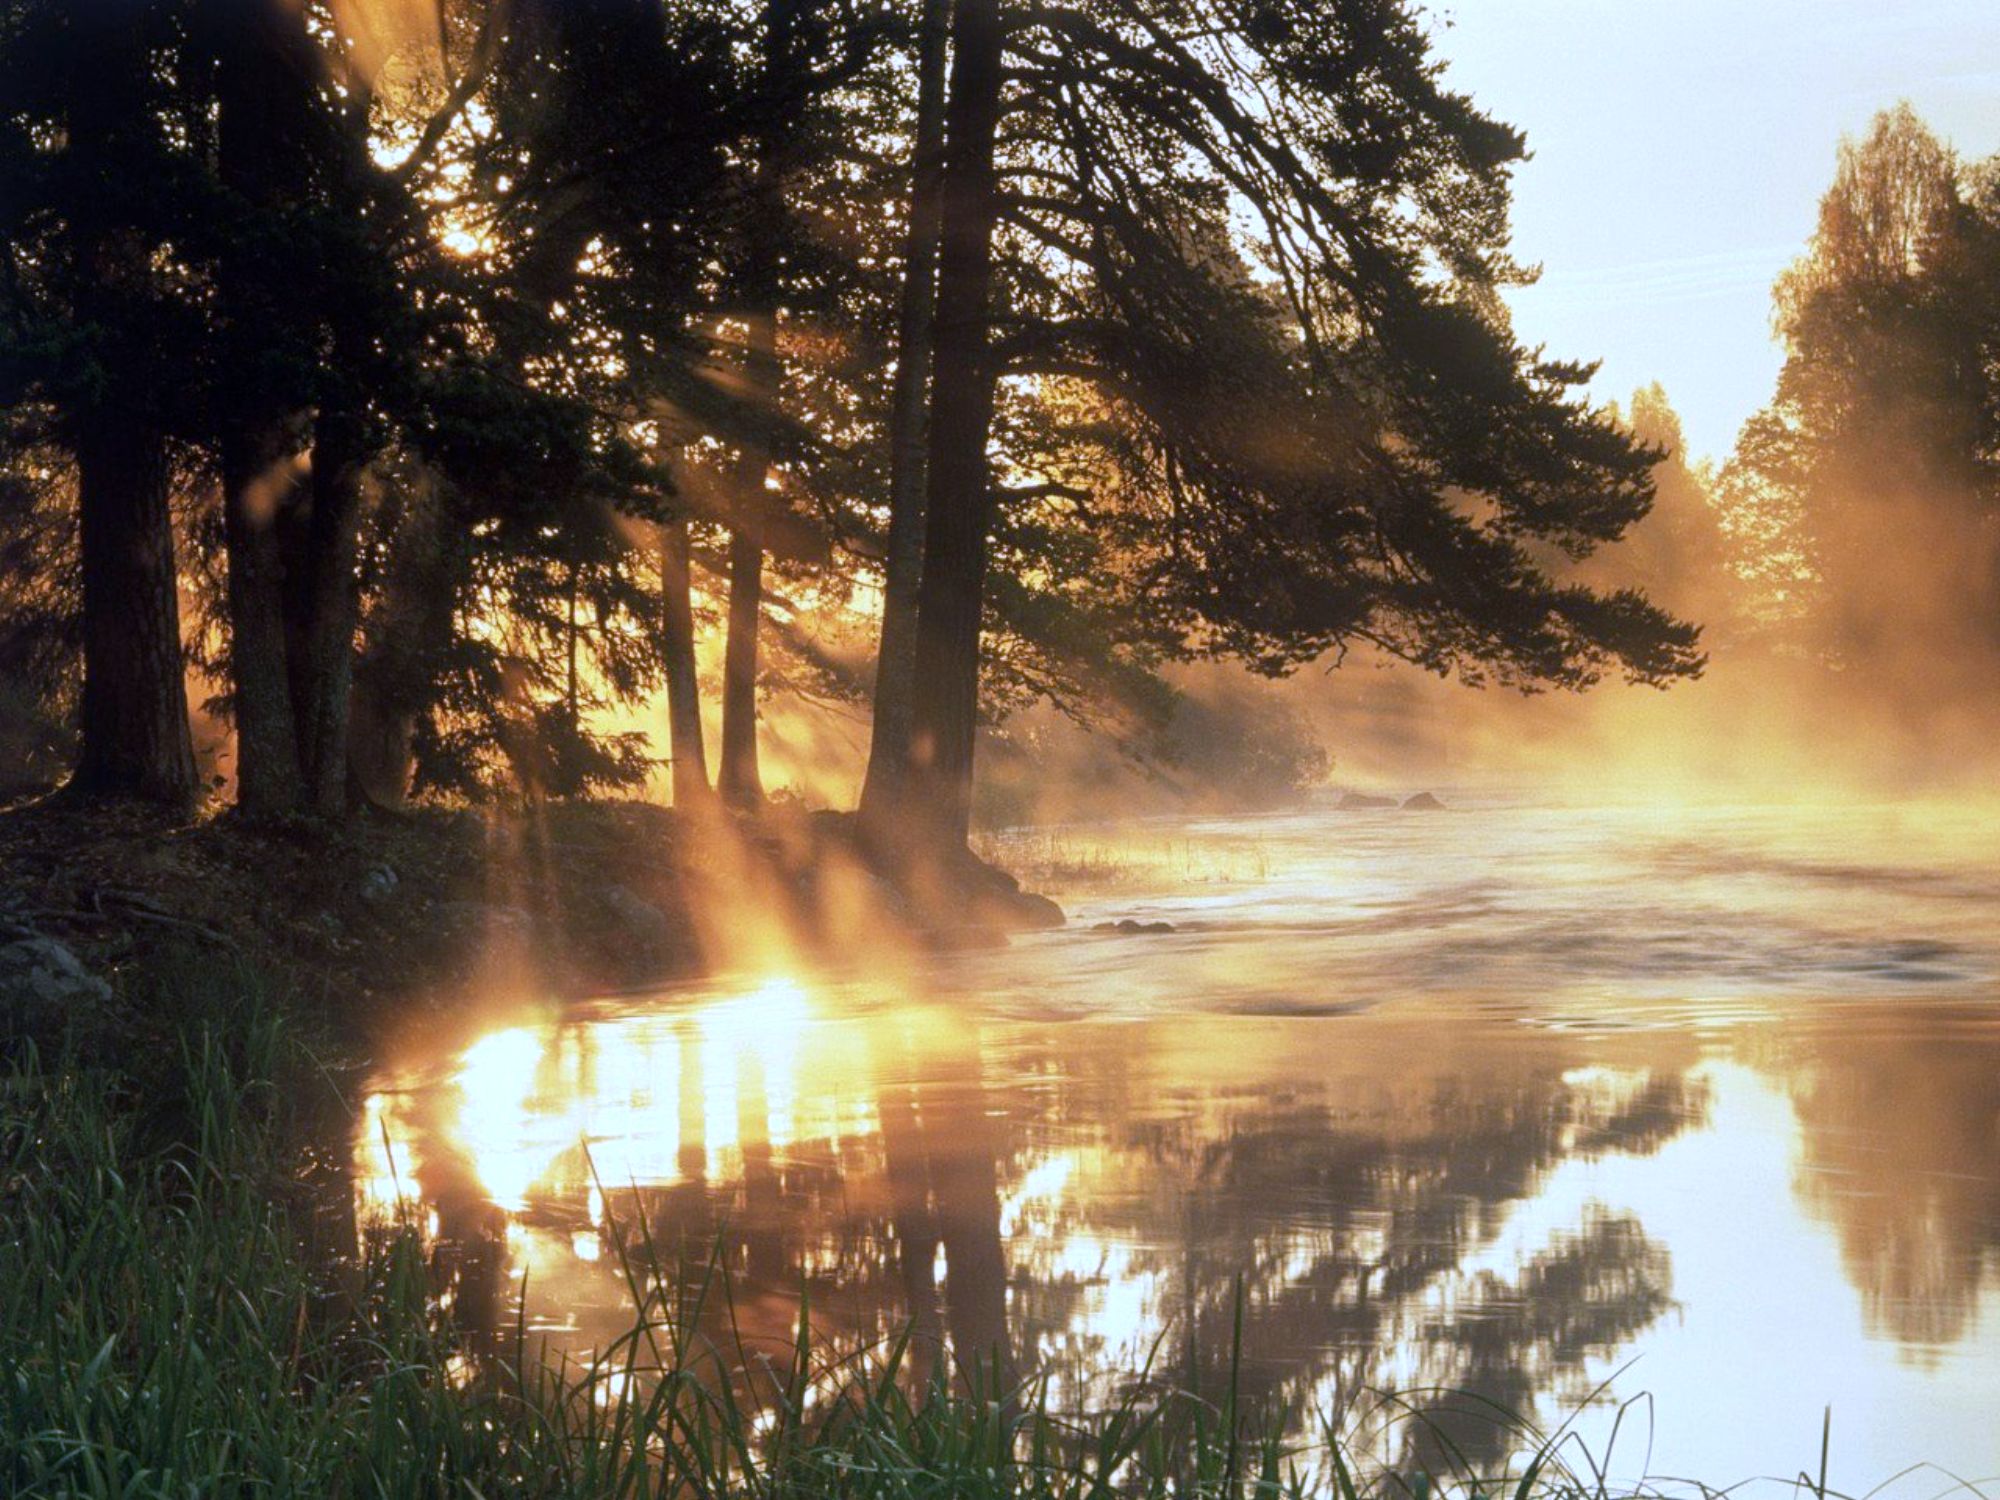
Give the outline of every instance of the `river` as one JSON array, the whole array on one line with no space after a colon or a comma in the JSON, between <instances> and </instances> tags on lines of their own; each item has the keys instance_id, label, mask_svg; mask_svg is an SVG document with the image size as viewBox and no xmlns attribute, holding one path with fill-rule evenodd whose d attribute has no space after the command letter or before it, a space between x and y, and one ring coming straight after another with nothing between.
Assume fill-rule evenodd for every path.
<instances>
[{"instance_id":1,"label":"river","mask_svg":"<svg viewBox=\"0 0 2000 1500\"><path fill-rule=\"evenodd\" d=\"M1889 1492L1929 1496L2000 1470L2000 823L1953 806L1610 807L1460 792L1443 812L1310 810L1023 834L1000 848L1055 883L1073 917L1067 929L914 965L861 954L829 973L782 965L689 987L517 1014L389 1060L372 1081L354 1151L367 1208L419 1210L456 1270L461 1312L499 1339L514 1322L578 1357L613 1340L631 1314L621 1250L641 1233L694 1265L719 1245L746 1341L787 1342L803 1288L825 1336L854 1344L912 1325L964 1348L1003 1348L1067 1407L1111 1400L1139 1369L1216 1392L1235 1374L1247 1399L1338 1417L1358 1452L1386 1463L1434 1462L1442 1451L1496 1467L1523 1441L1490 1415L1502 1408L1569 1431L1616 1474L1734 1481L1817 1470L1829 1407L1831 1483L1857 1494L1925 1460ZM1097 931L1126 918L1172 932Z\"/></svg>"}]
</instances>

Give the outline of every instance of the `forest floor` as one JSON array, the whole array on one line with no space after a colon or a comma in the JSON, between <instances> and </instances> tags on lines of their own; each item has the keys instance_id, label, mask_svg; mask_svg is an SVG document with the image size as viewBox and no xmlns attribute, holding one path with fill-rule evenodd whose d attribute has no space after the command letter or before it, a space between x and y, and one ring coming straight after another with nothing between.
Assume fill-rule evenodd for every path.
<instances>
[{"instance_id":1,"label":"forest floor","mask_svg":"<svg viewBox=\"0 0 2000 1500\"><path fill-rule=\"evenodd\" d=\"M435 810L363 815L337 826L306 819L254 825L230 814L184 820L138 805L73 806L53 797L0 812L0 942L38 935L66 945L92 973L110 978L143 971L158 954L203 951L261 973L358 1037L499 986L558 994L590 993L726 969L781 947L792 953L886 941L936 947L1000 942L1006 931L1061 923L1061 911L970 854L919 880L870 855L850 816L777 807L753 818L716 813L698 819L636 801L583 801L508 812Z\"/></svg>"}]
</instances>

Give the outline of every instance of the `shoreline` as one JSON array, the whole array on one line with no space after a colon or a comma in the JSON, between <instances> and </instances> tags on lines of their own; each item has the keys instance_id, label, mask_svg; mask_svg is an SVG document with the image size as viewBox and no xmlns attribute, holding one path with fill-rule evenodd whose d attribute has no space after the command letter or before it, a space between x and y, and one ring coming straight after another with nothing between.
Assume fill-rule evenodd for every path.
<instances>
[{"instance_id":1,"label":"shoreline","mask_svg":"<svg viewBox=\"0 0 2000 1500\"><path fill-rule=\"evenodd\" d=\"M906 956L1005 943L1008 933L1063 925L1063 911L974 854L924 867L899 866L868 848L852 816L776 805L753 817L714 812L697 818L638 801L582 801L500 812L426 810L361 816L338 828L307 820L257 825L227 815L181 819L138 804L66 805L59 797L0 811L0 1037L28 1035L46 1049L74 1030L97 1051L155 1030L129 999L151 968L193 958L252 970L353 1053L408 1025L432 1023L494 998L533 995L571 999L687 980L782 956L797 961L873 948Z\"/></svg>"}]
</instances>

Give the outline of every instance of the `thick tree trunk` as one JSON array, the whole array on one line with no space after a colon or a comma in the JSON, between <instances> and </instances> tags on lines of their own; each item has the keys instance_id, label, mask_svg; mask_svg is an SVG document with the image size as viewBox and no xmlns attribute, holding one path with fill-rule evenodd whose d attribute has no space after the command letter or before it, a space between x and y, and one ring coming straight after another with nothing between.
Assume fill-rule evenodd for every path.
<instances>
[{"instance_id":1,"label":"thick tree trunk","mask_svg":"<svg viewBox=\"0 0 2000 1500\"><path fill-rule=\"evenodd\" d=\"M220 438L239 808L256 816L296 811L303 802L304 785L295 726L279 516L297 488L292 462L294 417L267 388L254 364L277 325L287 323L286 304L297 289L275 285L269 250L240 224L220 257L218 290L229 356ZM220 180L253 219L277 214L296 189L304 139L302 91L308 87L301 21L272 0L220 0L208 18L216 54L218 162Z\"/></svg>"},{"instance_id":2,"label":"thick tree trunk","mask_svg":"<svg viewBox=\"0 0 2000 1500\"><path fill-rule=\"evenodd\" d=\"M941 197L945 86L952 0L924 0L918 55L918 97L913 148L911 189L898 329L898 361L892 397L890 511L886 553L883 610L874 693L870 754L860 801L861 815L870 822L893 814L907 774L912 720L918 598L925 538L928 386L932 357Z\"/></svg>"},{"instance_id":3,"label":"thick tree trunk","mask_svg":"<svg viewBox=\"0 0 2000 1500\"><path fill-rule=\"evenodd\" d=\"M996 372L990 354L989 326L994 232L1000 207L993 155L1000 113L1003 34L997 0L959 0L953 28L953 61L948 112L932 388L926 540L920 589L909 791L903 814L919 821L924 838L948 845L963 844L969 830L978 694L980 627L992 495L987 447L993 413Z\"/></svg>"},{"instance_id":4,"label":"thick tree trunk","mask_svg":"<svg viewBox=\"0 0 2000 1500\"><path fill-rule=\"evenodd\" d=\"M223 502L232 685L237 752L237 806L250 815L264 816L296 811L302 804L303 788L292 707L283 601L283 565L275 524L277 508L288 503L294 481L280 430L266 428L229 435L223 441Z\"/></svg>"},{"instance_id":5,"label":"thick tree trunk","mask_svg":"<svg viewBox=\"0 0 2000 1500\"><path fill-rule=\"evenodd\" d=\"M81 712L81 756L70 787L79 793L139 796L185 807L195 799L196 777L189 730L169 501L169 470L164 442L121 411L88 419L76 439L84 616L84 678Z\"/></svg>"},{"instance_id":6,"label":"thick tree trunk","mask_svg":"<svg viewBox=\"0 0 2000 1500\"><path fill-rule=\"evenodd\" d=\"M761 528L752 516L740 515L731 530L729 552L729 596L723 684L721 755L717 789L727 806L752 809L763 800L756 740L758 634L761 616L763 551ZM760 491L764 467L760 459L742 464L746 492L752 483ZM762 494L753 494L743 500L746 509L762 505Z\"/></svg>"},{"instance_id":7,"label":"thick tree trunk","mask_svg":"<svg viewBox=\"0 0 2000 1500\"><path fill-rule=\"evenodd\" d=\"M691 564L688 525L685 517L676 517L663 524L661 537L662 633L674 806L686 811L706 801L710 790L704 749L691 592Z\"/></svg>"},{"instance_id":8,"label":"thick tree trunk","mask_svg":"<svg viewBox=\"0 0 2000 1500\"><path fill-rule=\"evenodd\" d=\"M171 472L166 442L153 413L157 396L132 369L137 351L125 348L133 308L151 296L148 240L133 225L78 215L70 224L82 282L76 322L105 341L102 366L105 388L87 409L74 413L70 434L77 470L84 657L80 755L69 789L82 795L132 795L187 807L196 796L196 774L189 730L170 503ZM126 168L150 123L131 103L149 61L139 28L102 8L80 7L72 23L90 34L89 65L67 81L69 155L81 172L109 181Z\"/></svg>"},{"instance_id":9,"label":"thick tree trunk","mask_svg":"<svg viewBox=\"0 0 2000 1500\"><path fill-rule=\"evenodd\" d=\"M308 806L324 816L336 817L345 809L348 765L347 747L359 603L358 550L362 503L362 474L367 458L364 421L358 413L330 406L321 411L315 423L307 575L308 614L302 642L303 670L294 674L301 687L294 703L297 741Z\"/></svg>"}]
</instances>

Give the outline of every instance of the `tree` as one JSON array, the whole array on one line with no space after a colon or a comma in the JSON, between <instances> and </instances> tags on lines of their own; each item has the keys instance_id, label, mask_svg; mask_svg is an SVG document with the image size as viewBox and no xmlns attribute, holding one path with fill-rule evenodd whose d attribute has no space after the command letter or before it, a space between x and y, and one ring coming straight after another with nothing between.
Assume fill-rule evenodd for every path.
<instances>
[{"instance_id":1,"label":"tree","mask_svg":"<svg viewBox=\"0 0 2000 1500\"><path fill-rule=\"evenodd\" d=\"M926 519L908 755L913 781L901 807L962 842L971 814L971 770L978 695L978 650L992 494L987 448L997 377L989 352L994 234L1000 211L995 145L1001 111L1003 34L999 0L958 0L953 27L953 54L940 199L940 242L928 450Z\"/></svg>"},{"instance_id":2,"label":"tree","mask_svg":"<svg viewBox=\"0 0 2000 1500\"><path fill-rule=\"evenodd\" d=\"M1585 687L1610 667L1658 684L1699 670L1695 632L1627 590L1601 594L1536 567L1529 541L1578 557L1619 537L1651 503L1650 456L1568 393L1589 371L1528 354L1508 334L1496 292L1515 273L1504 256L1507 171L1522 141L1440 86L1419 23L1401 7L1143 0L1026 8L978 0L955 15L931 414L931 452L908 813L945 847L963 841L969 808L988 559L999 516L988 445L1021 384L1078 382L1102 399L1076 463L1110 482L1093 491L1040 471L1007 488L1033 507L1066 500L1108 533L1149 617L1149 637L1189 652L1237 654L1274 673L1359 640L1469 679Z\"/></svg>"},{"instance_id":3,"label":"tree","mask_svg":"<svg viewBox=\"0 0 2000 1500\"><path fill-rule=\"evenodd\" d=\"M1787 353L1772 403L1745 426L1722 480L1733 524L1757 537L1805 645L1832 667L1856 673L1874 698L1915 710L1974 686L2000 639L2000 480L1993 414L2000 399L2000 221L1977 173L1968 173L1907 105L1879 114L1863 140L1843 142L1810 248L1776 286L1776 323Z\"/></svg>"},{"instance_id":4,"label":"tree","mask_svg":"<svg viewBox=\"0 0 2000 1500\"><path fill-rule=\"evenodd\" d=\"M0 125L0 219L6 246L0 305L0 404L11 409L14 444L51 444L74 462L79 555L82 668L79 757L70 787L82 794L131 794L185 806L195 796L169 502L185 418L174 348L192 319L169 249L186 228L187 182L174 138L188 114L158 56L172 32L166 6L109 8L35 4L11 8L0 37L0 95L11 102Z\"/></svg>"},{"instance_id":5,"label":"tree","mask_svg":"<svg viewBox=\"0 0 2000 1500\"><path fill-rule=\"evenodd\" d=\"M1743 611L1737 552L1724 530L1714 490L1715 475L1705 461L1691 464L1680 418L1658 382L1637 390L1618 418L1634 439L1658 456L1653 471L1655 498L1649 513L1626 533L1619 545L1586 559L1578 576L1599 589L1633 588L1684 618L1702 620L1706 640ZM1548 560L1552 570L1560 565L1557 556Z\"/></svg>"},{"instance_id":6,"label":"tree","mask_svg":"<svg viewBox=\"0 0 2000 1500\"><path fill-rule=\"evenodd\" d=\"M916 89L890 431L889 516L869 758L861 798L862 816L876 822L894 805L907 773L915 688L917 614L927 514L929 384L936 310L946 75L952 14L951 0L924 0L915 61Z\"/></svg>"}]
</instances>

